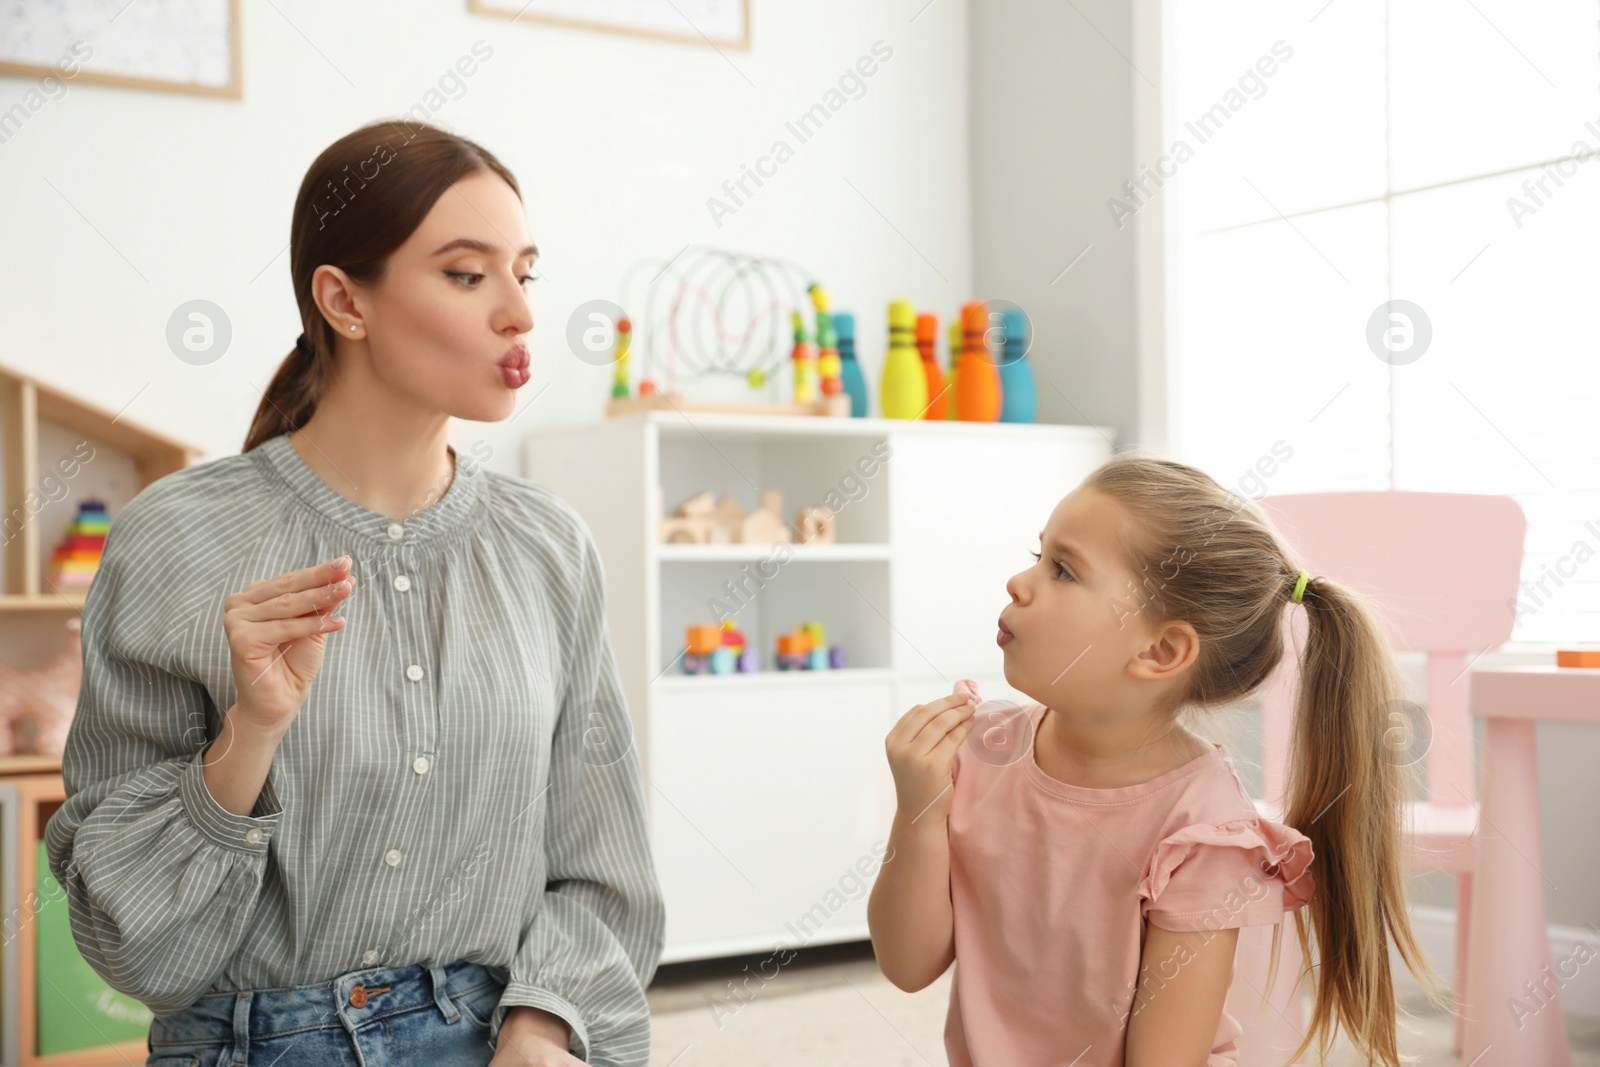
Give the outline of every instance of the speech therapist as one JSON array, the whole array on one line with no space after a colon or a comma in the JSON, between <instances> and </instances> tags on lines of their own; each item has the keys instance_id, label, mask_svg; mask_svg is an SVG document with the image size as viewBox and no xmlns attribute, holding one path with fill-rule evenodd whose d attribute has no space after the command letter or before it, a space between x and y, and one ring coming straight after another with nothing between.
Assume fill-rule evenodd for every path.
<instances>
[{"instance_id":1,"label":"speech therapist","mask_svg":"<svg viewBox=\"0 0 1600 1067\"><path fill-rule=\"evenodd\" d=\"M490 471L448 444L449 420L503 421L528 378L529 287L536 258L515 177L484 147L429 125L395 119L358 129L327 147L306 172L293 209L289 264L304 332L266 389L241 453L182 469L144 488L115 519L83 611L83 688L61 765L68 798L47 825L48 865L66 892L76 945L104 980L152 1008L148 1064L390 1065L404 1063L645 1067L650 1046L647 987L663 949L664 909L648 837L642 774L604 616L604 571L589 528L573 507L535 482Z\"/></svg>"}]
</instances>

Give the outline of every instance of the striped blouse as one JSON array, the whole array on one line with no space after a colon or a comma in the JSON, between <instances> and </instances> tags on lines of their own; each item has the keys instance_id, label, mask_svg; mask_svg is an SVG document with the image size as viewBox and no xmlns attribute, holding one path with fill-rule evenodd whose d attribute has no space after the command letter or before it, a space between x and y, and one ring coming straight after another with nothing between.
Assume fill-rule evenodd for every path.
<instances>
[{"instance_id":1,"label":"striped blouse","mask_svg":"<svg viewBox=\"0 0 1600 1067\"><path fill-rule=\"evenodd\" d=\"M664 944L664 910L649 842L641 771L604 617L604 573L588 526L571 506L537 483L488 470L458 454L454 479L434 503L398 522L339 495L280 434L248 452L185 468L150 484L115 517L82 613L83 685L61 765L68 799L47 824L48 865L67 893L73 938L106 983L167 1016L208 993L312 984L358 969L465 960L482 964L507 984L489 1033L495 1042L509 1007L529 1004L560 1015L572 1028L571 1053L594 1065L646 1065L649 1049L648 986ZM357 582L305 702L280 743L252 814L232 814L207 791L201 759L236 696L222 602L256 580L350 555Z\"/></svg>"}]
</instances>

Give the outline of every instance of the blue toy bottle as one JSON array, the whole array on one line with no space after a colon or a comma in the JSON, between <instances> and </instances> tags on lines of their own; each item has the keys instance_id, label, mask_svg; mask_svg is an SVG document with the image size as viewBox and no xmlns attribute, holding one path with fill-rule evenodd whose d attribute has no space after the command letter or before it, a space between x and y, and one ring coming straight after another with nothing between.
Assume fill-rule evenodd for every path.
<instances>
[{"instance_id":1,"label":"blue toy bottle","mask_svg":"<svg viewBox=\"0 0 1600 1067\"><path fill-rule=\"evenodd\" d=\"M1001 360L998 368L1002 393L1002 406L999 422L1030 423L1035 421L1037 402L1036 383L1025 354L1027 346L1027 319L1021 308L1010 307L1002 310L1001 319L1003 338Z\"/></svg>"},{"instance_id":2,"label":"blue toy bottle","mask_svg":"<svg viewBox=\"0 0 1600 1067\"><path fill-rule=\"evenodd\" d=\"M851 417L864 418L868 416L868 398L866 380L855 353L855 325L853 313L839 312L831 316L841 363L840 372L842 384L851 401Z\"/></svg>"}]
</instances>

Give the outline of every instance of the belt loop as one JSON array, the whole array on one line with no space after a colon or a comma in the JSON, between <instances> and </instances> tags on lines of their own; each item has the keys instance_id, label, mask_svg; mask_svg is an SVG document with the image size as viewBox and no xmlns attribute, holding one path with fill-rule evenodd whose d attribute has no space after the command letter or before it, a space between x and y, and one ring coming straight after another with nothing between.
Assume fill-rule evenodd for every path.
<instances>
[{"instance_id":1,"label":"belt loop","mask_svg":"<svg viewBox=\"0 0 1600 1067\"><path fill-rule=\"evenodd\" d=\"M446 992L447 978L444 968L436 963L427 965L432 982L435 1002L448 1023L454 1023L459 1016L459 1012Z\"/></svg>"},{"instance_id":2,"label":"belt loop","mask_svg":"<svg viewBox=\"0 0 1600 1067\"><path fill-rule=\"evenodd\" d=\"M233 1036L234 1046L232 1062L236 1067L245 1067L249 1053L250 1012L253 996L250 990L237 993L235 1002Z\"/></svg>"}]
</instances>

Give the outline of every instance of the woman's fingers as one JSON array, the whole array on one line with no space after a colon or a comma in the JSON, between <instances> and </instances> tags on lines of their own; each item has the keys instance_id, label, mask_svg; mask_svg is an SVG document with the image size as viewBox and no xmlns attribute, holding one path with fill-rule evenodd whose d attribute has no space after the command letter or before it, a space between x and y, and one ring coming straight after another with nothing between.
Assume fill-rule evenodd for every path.
<instances>
[{"instance_id":1,"label":"woman's fingers","mask_svg":"<svg viewBox=\"0 0 1600 1067\"><path fill-rule=\"evenodd\" d=\"M260 622L281 619L291 619L314 612L321 614L332 610L353 591L354 576L344 578L335 584L282 593L270 599L233 608L234 617L241 621Z\"/></svg>"},{"instance_id":2,"label":"woman's fingers","mask_svg":"<svg viewBox=\"0 0 1600 1067\"><path fill-rule=\"evenodd\" d=\"M228 609L268 603L285 595L311 590L337 582L348 577L353 581L351 557L345 556L335 561L293 571L253 582L242 591L226 598L225 605Z\"/></svg>"},{"instance_id":3,"label":"woman's fingers","mask_svg":"<svg viewBox=\"0 0 1600 1067\"><path fill-rule=\"evenodd\" d=\"M257 624L252 636L261 642L262 646L277 646L310 635L338 630L345 624L346 618L340 615L316 614L294 618L268 621Z\"/></svg>"}]
</instances>

